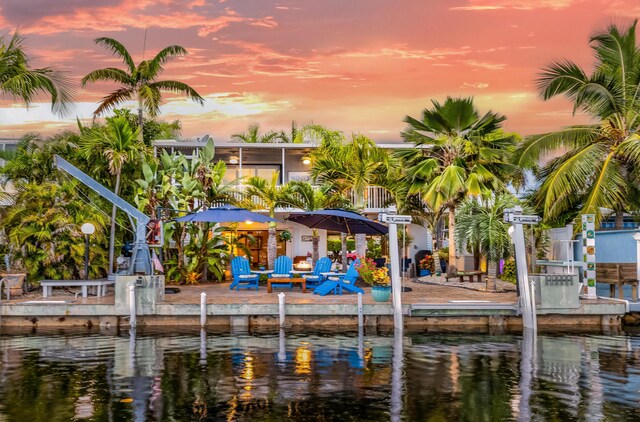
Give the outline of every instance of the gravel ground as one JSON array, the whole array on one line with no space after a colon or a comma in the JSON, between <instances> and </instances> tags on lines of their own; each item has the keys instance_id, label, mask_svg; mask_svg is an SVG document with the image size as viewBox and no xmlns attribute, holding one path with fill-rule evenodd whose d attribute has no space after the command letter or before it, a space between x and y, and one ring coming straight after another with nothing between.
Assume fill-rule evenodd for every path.
<instances>
[{"instance_id":1,"label":"gravel ground","mask_svg":"<svg viewBox=\"0 0 640 422\"><path fill-rule=\"evenodd\" d=\"M460 283L458 279L451 279L447 280L444 276L424 276L413 280L414 282L423 284L440 285L452 287L456 287L479 291L490 291L492 283L480 282L468 282ZM497 288L496 292L512 292L516 291L516 285L499 279L497 281ZM486 288L489 287L489 290Z\"/></svg>"}]
</instances>

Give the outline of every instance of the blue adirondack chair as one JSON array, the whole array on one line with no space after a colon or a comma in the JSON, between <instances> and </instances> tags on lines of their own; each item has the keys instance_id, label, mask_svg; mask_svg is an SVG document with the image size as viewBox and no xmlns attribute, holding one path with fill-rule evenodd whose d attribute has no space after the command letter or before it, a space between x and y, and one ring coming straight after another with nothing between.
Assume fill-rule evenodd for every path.
<instances>
[{"instance_id":1,"label":"blue adirondack chair","mask_svg":"<svg viewBox=\"0 0 640 422\"><path fill-rule=\"evenodd\" d=\"M314 294L318 294L323 296L329 293L337 294L341 295L343 290L355 293L365 293L362 289L356 286L355 283L359 275L357 269L357 265L359 265L359 258L358 260L353 261L344 275L329 276L326 281L316 288L314 290Z\"/></svg>"},{"instance_id":2,"label":"blue adirondack chair","mask_svg":"<svg viewBox=\"0 0 640 422\"><path fill-rule=\"evenodd\" d=\"M316 263L312 274L308 274L303 276L306 280L307 287L315 287L320 285L323 280L323 276L321 273L330 271L332 263L331 264L331 259L327 257L324 257L319 259Z\"/></svg>"},{"instance_id":3,"label":"blue adirondack chair","mask_svg":"<svg viewBox=\"0 0 640 422\"><path fill-rule=\"evenodd\" d=\"M292 260L287 256L278 256L274 262L274 269L273 273L269 274L269 278L291 278L291 273L289 272L293 269ZM273 288L289 288L289 290L292 290L292 283L272 283L271 286Z\"/></svg>"},{"instance_id":4,"label":"blue adirondack chair","mask_svg":"<svg viewBox=\"0 0 640 422\"><path fill-rule=\"evenodd\" d=\"M253 288L257 291L258 290L259 274L251 274L249 263L245 257L237 256L231 261L231 269L233 278L233 282L231 284L230 289L236 289L237 291L241 288L247 288L245 289Z\"/></svg>"}]
</instances>

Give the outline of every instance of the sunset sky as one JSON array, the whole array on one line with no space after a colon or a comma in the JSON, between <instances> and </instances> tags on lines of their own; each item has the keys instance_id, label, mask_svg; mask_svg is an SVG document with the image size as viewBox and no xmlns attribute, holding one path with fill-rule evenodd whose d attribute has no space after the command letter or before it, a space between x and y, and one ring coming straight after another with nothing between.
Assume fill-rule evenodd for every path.
<instances>
[{"instance_id":1,"label":"sunset sky","mask_svg":"<svg viewBox=\"0 0 640 422\"><path fill-rule=\"evenodd\" d=\"M216 140L228 141L231 134L244 131L251 122L259 122L263 131L287 129L294 120L301 126L312 122L349 133L360 132L377 141L398 142L405 115L419 116L432 99L443 100L447 96L473 96L481 112L491 110L507 115L505 129L525 135L553 130L562 126L585 121L583 116L573 116L571 104L562 99L541 102L533 84L539 69L554 59L571 58L590 72L593 63L588 43L590 34L612 22L626 22L640 15L640 3L636 0L295 0L185 0L1 0L0 5L0 33L9 34L19 27L35 67L50 66L62 69L78 80L93 69L124 65L94 43L93 38L107 36L121 41L138 62L142 59L144 34L147 27L146 59L169 44L180 44L191 54L168 64L161 79L175 79L191 84L206 100L203 106L166 93L161 119L182 121L184 138L210 134ZM51 133L75 125L76 117L89 120L100 99L114 87L98 83L81 90L78 83L75 112L63 118L52 115L46 98L26 109L22 104L0 98L0 137L19 137L29 131Z\"/></svg>"}]
</instances>

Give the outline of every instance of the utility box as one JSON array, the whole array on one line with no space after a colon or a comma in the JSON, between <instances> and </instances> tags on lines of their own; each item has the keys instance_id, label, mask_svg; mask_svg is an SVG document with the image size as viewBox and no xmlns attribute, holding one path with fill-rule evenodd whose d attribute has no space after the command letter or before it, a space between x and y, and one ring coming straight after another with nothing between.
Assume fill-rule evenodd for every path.
<instances>
[{"instance_id":1,"label":"utility box","mask_svg":"<svg viewBox=\"0 0 640 422\"><path fill-rule=\"evenodd\" d=\"M135 289L136 305L137 315L151 315L156 313L156 305L164 301L165 283L165 277L162 275L139 275L123 276L117 275L115 283L115 303L117 312L124 314L129 314L130 310L129 305L130 298L129 287L134 285Z\"/></svg>"},{"instance_id":2,"label":"utility box","mask_svg":"<svg viewBox=\"0 0 640 422\"><path fill-rule=\"evenodd\" d=\"M579 296L580 284L578 275L564 274L537 274L528 276L535 282L535 297L537 309L553 310L570 309L575 309L580 307Z\"/></svg>"}]
</instances>

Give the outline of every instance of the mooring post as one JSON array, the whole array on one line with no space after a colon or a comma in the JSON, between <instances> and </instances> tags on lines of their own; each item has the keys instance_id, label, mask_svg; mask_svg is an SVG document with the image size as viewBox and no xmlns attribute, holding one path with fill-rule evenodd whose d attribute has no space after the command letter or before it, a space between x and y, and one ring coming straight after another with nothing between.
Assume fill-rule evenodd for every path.
<instances>
[{"instance_id":1,"label":"mooring post","mask_svg":"<svg viewBox=\"0 0 640 422\"><path fill-rule=\"evenodd\" d=\"M135 327L137 322L136 319L136 302L135 285L130 285L129 288L129 299L130 321L130 325L131 327Z\"/></svg>"},{"instance_id":2,"label":"mooring post","mask_svg":"<svg viewBox=\"0 0 640 422\"><path fill-rule=\"evenodd\" d=\"M279 306L279 323L280 327L283 327L285 322L285 294L282 292L278 294Z\"/></svg>"},{"instance_id":3,"label":"mooring post","mask_svg":"<svg viewBox=\"0 0 640 422\"><path fill-rule=\"evenodd\" d=\"M357 295L358 317L358 328L363 327L364 323L363 312L363 297L362 293L358 293Z\"/></svg>"},{"instance_id":4,"label":"mooring post","mask_svg":"<svg viewBox=\"0 0 640 422\"><path fill-rule=\"evenodd\" d=\"M206 307L206 302L207 294L203 291L200 296L201 297L200 318L200 323L201 327L205 327L206 325L207 314Z\"/></svg>"}]
</instances>

